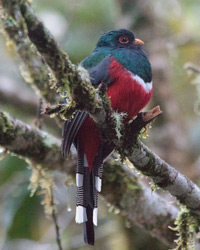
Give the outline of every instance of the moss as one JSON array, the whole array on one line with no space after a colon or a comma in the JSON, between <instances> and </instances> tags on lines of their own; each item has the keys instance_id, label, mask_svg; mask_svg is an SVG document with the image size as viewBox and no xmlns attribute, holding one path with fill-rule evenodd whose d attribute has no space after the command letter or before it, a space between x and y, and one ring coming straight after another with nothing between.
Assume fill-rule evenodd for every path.
<instances>
[{"instance_id":1,"label":"moss","mask_svg":"<svg viewBox=\"0 0 200 250\"><path fill-rule=\"evenodd\" d=\"M144 128L143 127L139 134L138 137L141 138L146 139L148 136L148 131L151 127L152 129L151 123L147 124Z\"/></svg>"},{"instance_id":2,"label":"moss","mask_svg":"<svg viewBox=\"0 0 200 250\"><path fill-rule=\"evenodd\" d=\"M5 113L1 112L0 113L0 131L1 145L3 146L9 144L15 137L15 131L13 130L13 126L12 122L9 121L8 117Z\"/></svg>"},{"instance_id":3,"label":"moss","mask_svg":"<svg viewBox=\"0 0 200 250\"><path fill-rule=\"evenodd\" d=\"M10 16L5 19L4 24L5 29L7 29L15 26L16 24L16 20L11 16Z\"/></svg>"},{"instance_id":4,"label":"moss","mask_svg":"<svg viewBox=\"0 0 200 250\"><path fill-rule=\"evenodd\" d=\"M122 197L130 192L131 192L133 196L136 191L136 193L141 190L136 178L127 174L120 166L115 160L113 160L109 162L109 167L105 162L104 170L103 183L103 187L105 186L106 186L106 190L103 188L103 192L106 197L106 193L113 193L112 199L110 196L110 198L115 207L120 207L120 202L122 201Z\"/></svg>"},{"instance_id":5,"label":"moss","mask_svg":"<svg viewBox=\"0 0 200 250\"><path fill-rule=\"evenodd\" d=\"M150 186L152 192L153 192L159 189L159 186L152 180L151 179Z\"/></svg>"},{"instance_id":6,"label":"moss","mask_svg":"<svg viewBox=\"0 0 200 250\"><path fill-rule=\"evenodd\" d=\"M118 141L122 136L124 130L124 126L123 122L124 116L125 118L127 114L125 113L124 113L113 112L112 115L113 118L115 123L115 130Z\"/></svg>"},{"instance_id":7,"label":"moss","mask_svg":"<svg viewBox=\"0 0 200 250\"><path fill-rule=\"evenodd\" d=\"M2 132L5 133L6 133L8 129L9 129L11 125L9 121L8 120L7 116L2 113L1 112L0 121L0 127Z\"/></svg>"},{"instance_id":8,"label":"moss","mask_svg":"<svg viewBox=\"0 0 200 250\"><path fill-rule=\"evenodd\" d=\"M49 171L48 171L40 165L38 164L33 164L33 162L30 166L32 170L32 175L30 179L29 189L31 190L31 194L29 195L33 196L38 189L40 188L40 194L44 195L43 196L43 202L42 200L41 204L44 205L44 210L46 215L52 215L53 210L55 209L54 205L52 201L53 195L53 189L55 186L53 179Z\"/></svg>"},{"instance_id":9,"label":"moss","mask_svg":"<svg viewBox=\"0 0 200 250\"><path fill-rule=\"evenodd\" d=\"M169 228L177 232L177 234L178 238L175 241L177 245L173 250L179 250L177 249L186 250L195 250L195 245L196 235L199 230L199 221L200 223L198 216L194 214L188 209L184 206L182 206L178 216L176 219L174 224L177 226L174 228Z\"/></svg>"},{"instance_id":10,"label":"moss","mask_svg":"<svg viewBox=\"0 0 200 250\"><path fill-rule=\"evenodd\" d=\"M45 154L46 155L50 148L50 142L45 140L43 141L40 136L39 137L35 131L29 131L27 127L23 128L21 128L16 122L14 126L13 123L9 121L9 118L5 115L0 113L0 134L1 146L5 146L9 145L14 147L13 152L18 155L22 155L25 157L32 157L33 153L37 154L37 160L39 161L44 158ZM16 146L16 143L20 137L21 142L20 146ZM44 135L43 137L47 138L48 137ZM1 135L2 132L2 137Z\"/></svg>"}]
</instances>

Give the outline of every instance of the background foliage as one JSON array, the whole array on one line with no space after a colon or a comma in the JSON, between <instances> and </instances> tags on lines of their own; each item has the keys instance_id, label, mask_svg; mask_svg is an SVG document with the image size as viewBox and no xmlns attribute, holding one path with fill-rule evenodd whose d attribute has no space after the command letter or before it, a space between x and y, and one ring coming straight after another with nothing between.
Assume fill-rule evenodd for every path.
<instances>
[{"instance_id":1,"label":"background foliage","mask_svg":"<svg viewBox=\"0 0 200 250\"><path fill-rule=\"evenodd\" d=\"M165 114L155 122L145 143L165 160L192 179L198 184L200 178L199 174L200 164L199 150L200 146L200 110L199 106L200 98L199 88L200 84L200 77L191 71L186 70L184 65L189 62L200 65L200 36L199 29L200 17L199 13L200 5L199 0L167 0L144 1L130 0L56 0L34 0L33 5L37 13L61 45L68 53L72 62L78 63L90 53L95 46L97 40L102 33L111 29L124 28L131 29L141 39L145 42L145 48L152 64L154 84L154 94L150 106L160 105ZM51 220L46 218L41 205L41 197L37 194L31 197L28 188L31 171L23 160L8 154L0 163L0 244L2 250L35 249L49 250L56 249L54 227ZM0 70L0 108L34 126L36 121L38 98L32 90L21 78L19 68L20 62L14 51L13 46L1 36L0 45L0 55L1 59ZM129 229L128 222L116 214L108 212L113 209L107 207L104 201L101 201L100 210L99 226L97 230L97 242L95 249L149 249L168 249L136 227ZM59 173L55 173L54 177L57 187L55 195L58 205L58 219L62 229L62 238L65 249L90 249L90 246L84 246L82 238L82 226L74 224L75 192L73 187L66 188L64 184L67 178ZM55 130L55 124L52 120L45 118L44 128L60 138L61 130ZM72 206L72 212L66 210L68 206Z\"/></svg>"}]
</instances>

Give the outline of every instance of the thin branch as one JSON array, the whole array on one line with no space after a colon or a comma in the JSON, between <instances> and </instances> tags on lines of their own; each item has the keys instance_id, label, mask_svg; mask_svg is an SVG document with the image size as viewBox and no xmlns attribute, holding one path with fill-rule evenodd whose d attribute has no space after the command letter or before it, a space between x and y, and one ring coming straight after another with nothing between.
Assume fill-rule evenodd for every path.
<instances>
[{"instance_id":1,"label":"thin branch","mask_svg":"<svg viewBox=\"0 0 200 250\"><path fill-rule=\"evenodd\" d=\"M178 211L174 206L175 205L169 203L156 193L152 193L150 189L142 183L140 183L130 168L125 166L121 167L121 164L113 160L112 160L104 167L103 186L102 194L109 203L114 209L118 209L131 223L135 223L166 244L172 247L174 238L176 237L174 232L168 228L169 225L173 226L174 219L176 218ZM12 118L8 115L0 111L0 145L7 149L12 153L18 154L21 157L23 157L29 161L32 161L50 170L60 170L65 172L75 178L76 158L72 153L69 158L64 160L61 156L60 151L60 141L44 132L34 129L20 121Z\"/></svg>"},{"instance_id":2,"label":"thin branch","mask_svg":"<svg viewBox=\"0 0 200 250\"><path fill-rule=\"evenodd\" d=\"M11 80L6 77L2 77L0 80L1 81L0 88L0 105L8 107L8 106L12 106L18 110L22 112L27 112L28 110L31 115L35 114L37 107L37 96L34 95L30 89L23 88L24 87L19 88L18 83ZM21 95L22 89L23 89L23 95Z\"/></svg>"},{"instance_id":3,"label":"thin branch","mask_svg":"<svg viewBox=\"0 0 200 250\"><path fill-rule=\"evenodd\" d=\"M56 240L58 247L59 250L63 250L62 245L60 234L60 229L58 224L56 211L55 208L54 197L53 192L53 188L51 186L51 198L52 214L52 218L55 226L56 236Z\"/></svg>"},{"instance_id":4,"label":"thin branch","mask_svg":"<svg viewBox=\"0 0 200 250\"><path fill-rule=\"evenodd\" d=\"M184 67L186 70L189 70L197 74L200 74L200 67L197 65L189 62L185 64Z\"/></svg>"}]
</instances>

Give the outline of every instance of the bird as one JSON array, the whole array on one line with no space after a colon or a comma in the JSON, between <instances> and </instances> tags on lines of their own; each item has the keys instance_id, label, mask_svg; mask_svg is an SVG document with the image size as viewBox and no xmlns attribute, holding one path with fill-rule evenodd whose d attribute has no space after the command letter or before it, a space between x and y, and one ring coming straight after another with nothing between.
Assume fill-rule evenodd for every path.
<instances>
[{"instance_id":1,"label":"bird","mask_svg":"<svg viewBox=\"0 0 200 250\"><path fill-rule=\"evenodd\" d=\"M134 33L125 29L119 29L106 32L99 39L93 52L81 62L80 66L86 69L89 75L92 84L96 89L101 84L105 85L107 90L106 92L111 104L112 110L119 113L124 112L126 115L123 121L125 123L133 119L147 104L150 100L152 95L152 73L151 66L146 53L143 49L143 41L135 37ZM113 149L103 141L95 123L88 113L82 110L78 110L72 119L65 121L63 128L62 151L64 158L69 154L71 145L74 144L77 150L78 160L77 159L76 180L77 191L76 204L76 215L75 219L77 223L84 223L84 242L93 246L95 241L94 225L97 225L98 194L101 190L102 180L103 164L106 158L112 153Z\"/></svg>"}]
</instances>

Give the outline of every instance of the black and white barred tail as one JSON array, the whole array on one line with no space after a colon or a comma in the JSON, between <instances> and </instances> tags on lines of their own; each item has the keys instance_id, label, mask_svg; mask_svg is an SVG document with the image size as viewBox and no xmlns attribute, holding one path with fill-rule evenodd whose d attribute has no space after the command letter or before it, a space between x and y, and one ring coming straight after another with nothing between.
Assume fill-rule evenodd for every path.
<instances>
[{"instance_id":1,"label":"black and white barred tail","mask_svg":"<svg viewBox=\"0 0 200 250\"><path fill-rule=\"evenodd\" d=\"M87 160L84 154L79 147L78 143L77 141L78 160L76 178L77 191L76 212L76 217L75 219L77 223L84 223L84 241L89 244L94 245L94 225L97 226L97 222L98 200L98 194L101 190L102 180L102 174L103 164L102 151L100 147L99 153L96 158L92 169L90 172L88 165Z\"/></svg>"},{"instance_id":2,"label":"black and white barred tail","mask_svg":"<svg viewBox=\"0 0 200 250\"><path fill-rule=\"evenodd\" d=\"M98 192L101 192L102 181L103 161L113 150L112 146L106 145L102 143L99 148L98 155L96 156L91 172L89 169L86 157L82 151L80 147L79 142L78 132L80 128L88 114L84 111L77 111L72 120L70 121L65 121L63 129L62 153L65 158L69 153L72 142L76 147L78 155L77 169L76 172L77 197L76 208L76 217L75 219L77 223L84 223L84 241L89 244L94 245L94 225L97 225L98 196Z\"/></svg>"}]
</instances>

